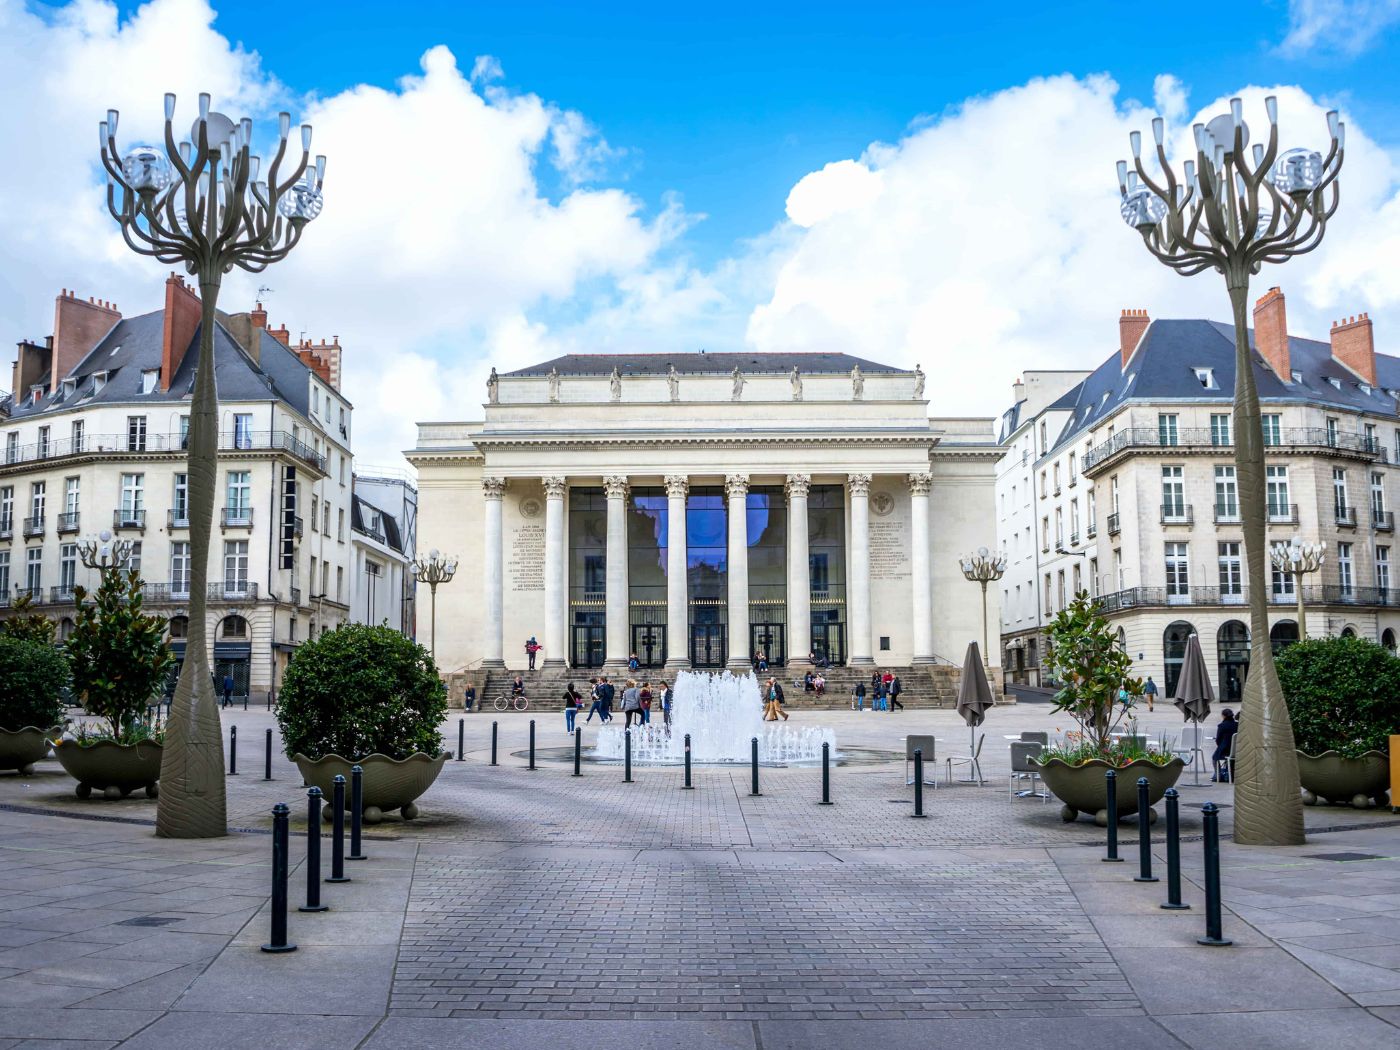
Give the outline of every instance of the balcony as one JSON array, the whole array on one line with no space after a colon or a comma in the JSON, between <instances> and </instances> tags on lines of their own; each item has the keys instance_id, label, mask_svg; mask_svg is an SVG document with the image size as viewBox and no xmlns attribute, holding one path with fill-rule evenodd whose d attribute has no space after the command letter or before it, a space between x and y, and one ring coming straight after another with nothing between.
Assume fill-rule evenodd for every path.
<instances>
[{"instance_id":1,"label":"balcony","mask_svg":"<svg viewBox=\"0 0 1400 1050\"><path fill-rule=\"evenodd\" d=\"M1069 488L1073 488L1077 487L1078 481L1078 475L1072 475L1069 479L1067 484Z\"/></svg>"},{"instance_id":2,"label":"balcony","mask_svg":"<svg viewBox=\"0 0 1400 1050\"><path fill-rule=\"evenodd\" d=\"M16 601L27 597L31 602L43 604L44 599L44 591L41 586L27 587L16 583L14 589Z\"/></svg>"},{"instance_id":3,"label":"balcony","mask_svg":"<svg viewBox=\"0 0 1400 1050\"><path fill-rule=\"evenodd\" d=\"M42 461L60 461L79 456L107 456L121 458L148 458L171 454L181 457L186 455L189 439L178 434L147 434L142 448L132 448L127 434L123 433L84 435L76 439L53 439L45 443L36 443L7 450L0 470ZM219 435L218 447L221 452L284 452L302 461L320 473L325 474L326 458L286 431L262 431L228 432Z\"/></svg>"},{"instance_id":4,"label":"balcony","mask_svg":"<svg viewBox=\"0 0 1400 1050\"><path fill-rule=\"evenodd\" d=\"M294 517L293 532L294 537L299 539L303 537L304 531L304 522L302 517Z\"/></svg>"},{"instance_id":5,"label":"balcony","mask_svg":"<svg viewBox=\"0 0 1400 1050\"><path fill-rule=\"evenodd\" d=\"M1347 506L1334 506L1335 522L1338 527L1356 528L1356 520L1354 508Z\"/></svg>"},{"instance_id":6,"label":"balcony","mask_svg":"<svg viewBox=\"0 0 1400 1050\"><path fill-rule=\"evenodd\" d=\"M185 509L177 513L174 509L167 511L167 524L169 529L189 529L188 509Z\"/></svg>"},{"instance_id":7,"label":"balcony","mask_svg":"<svg viewBox=\"0 0 1400 1050\"><path fill-rule=\"evenodd\" d=\"M1295 525L1299 524L1298 506L1294 504L1283 504L1271 502L1266 506L1267 524L1290 524Z\"/></svg>"},{"instance_id":8,"label":"balcony","mask_svg":"<svg viewBox=\"0 0 1400 1050\"><path fill-rule=\"evenodd\" d=\"M1107 520L1107 531L1110 536L1119 534L1121 525L1119 512L1115 512L1108 515Z\"/></svg>"},{"instance_id":9,"label":"balcony","mask_svg":"<svg viewBox=\"0 0 1400 1050\"><path fill-rule=\"evenodd\" d=\"M1233 448L1233 444L1207 428L1186 429L1164 434L1153 426L1122 430L1084 454L1083 471L1086 475L1102 468L1121 455L1132 452L1158 452L1175 456L1182 454L1217 454ZM1286 428L1265 436L1265 452L1317 451L1325 454L1368 461L1387 462L1387 453L1378 442L1359 434L1336 434L1329 437L1326 428Z\"/></svg>"},{"instance_id":10,"label":"balcony","mask_svg":"<svg viewBox=\"0 0 1400 1050\"><path fill-rule=\"evenodd\" d=\"M211 583L207 585L207 599L215 601L252 601L258 599L258 584L246 581L232 580L226 580L220 583Z\"/></svg>"},{"instance_id":11,"label":"balcony","mask_svg":"<svg viewBox=\"0 0 1400 1050\"><path fill-rule=\"evenodd\" d=\"M1376 531L1385 531L1389 532L1394 531L1394 523L1393 512L1373 509L1372 512L1372 520L1373 526Z\"/></svg>"},{"instance_id":12,"label":"balcony","mask_svg":"<svg viewBox=\"0 0 1400 1050\"><path fill-rule=\"evenodd\" d=\"M79 512L66 512L58 515L57 522L57 531L59 534L70 533L75 533L79 531L79 522L80 516Z\"/></svg>"},{"instance_id":13,"label":"balcony","mask_svg":"<svg viewBox=\"0 0 1400 1050\"><path fill-rule=\"evenodd\" d=\"M1160 523L1164 525L1183 525L1188 527L1193 524L1193 509L1192 505L1177 503L1169 503L1160 506Z\"/></svg>"},{"instance_id":14,"label":"balcony","mask_svg":"<svg viewBox=\"0 0 1400 1050\"><path fill-rule=\"evenodd\" d=\"M1077 547L1079 544L1079 534L1073 531L1070 535L1070 541L1069 543L1070 547Z\"/></svg>"},{"instance_id":15,"label":"balcony","mask_svg":"<svg viewBox=\"0 0 1400 1050\"><path fill-rule=\"evenodd\" d=\"M1097 529L1096 523L1090 522L1086 527L1086 539L1092 540L1096 537Z\"/></svg>"},{"instance_id":16,"label":"balcony","mask_svg":"<svg viewBox=\"0 0 1400 1050\"><path fill-rule=\"evenodd\" d=\"M114 530L133 530L144 531L146 526L146 513L145 509L121 508L114 511L113 526Z\"/></svg>"},{"instance_id":17,"label":"balcony","mask_svg":"<svg viewBox=\"0 0 1400 1050\"><path fill-rule=\"evenodd\" d=\"M1234 506L1215 504L1213 517L1215 524L1238 524L1241 520L1239 509L1237 505Z\"/></svg>"},{"instance_id":18,"label":"balcony","mask_svg":"<svg viewBox=\"0 0 1400 1050\"><path fill-rule=\"evenodd\" d=\"M1057 497L1061 495L1062 490L1060 485L1056 484L1053 489L1052 496Z\"/></svg>"},{"instance_id":19,"label":"balcony","mask_svg":"<svg viewBox=\"0 0 1400 1050\"><path fill-rule=\"evenodd\" d=\"M72 584L56 586L50 589L50 604L72 604L76 601Z\"/></svg>"},{"instance_id":20,"label":"balcony","mask_svg":"<svg viewBox=\"0 0 1400 1050\"><path fill-rule=\"evenodd\" d=\"M220 521L221 527L228 528L246 528L251 529L253 524L253 509L249 507L227 507L221 508Z\"/></svg>"},{"instance_id":21,"label":"balcony","mask_svg":"<svg viewBox=\"0 0 1400 1050\"><path fill-rule=\"evenodd\" d=\"M190 593L188 579L182 582L166 583L144 583L143 588L143 596L148 603L157 604L182 604L188 602Z\"/></svg>"},{"instance_id":22,"label":"balcony","mask_svg":"<svg viewBox=\"0 0 1400 1050\"><path fill-rule=\"evenodd\" d=\"M12 538L13 534L13 516L7 516L0 519L0 540L7 540Z\"/></svg>"},{"instance_id":23,"label":"balcony","mask_svg":"<svg viewBox=\"0 0 1400 1050\"><path fill-rule=\"evenodd\" d=\"M44 536L45 531L45 516L41 514L23 519L22 533L25 538Z\"/></svg>"},{"instance_id":24,"label":"balcony","mask_svg":"<svg viewBox=\"0 0 1400 1050\"><path fill-rule=\"evenodd\" d=\"M1238 607L1248 606L1248 588L1226 589L1215 587L1191 587L1183 592L1170 593L1166 587L1136 587L1102 595L1097 601L1100 612L1109 614L1140 608L1169 607L1185 605L1219 607ZM1306 605L1358 605L1391 607L1400 606L1400 591L1391 588L1344 586L1338 584L1307 585L1303 590L1303 597ZM1269 597L1270 605L1296 605L1297 590L1278 592L1270 590Z\"/></svg>"}]
</instances>

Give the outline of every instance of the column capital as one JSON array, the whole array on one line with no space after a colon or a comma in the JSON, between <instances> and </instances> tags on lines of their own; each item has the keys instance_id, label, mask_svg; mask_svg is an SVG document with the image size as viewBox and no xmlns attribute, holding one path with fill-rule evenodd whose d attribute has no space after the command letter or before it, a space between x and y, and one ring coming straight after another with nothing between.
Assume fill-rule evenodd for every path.
<instances>
[{"instance_id":1,"label":"column capital","mask_svg":"<svg viewBox=\"0 0 1400 1050\"><path fill-rule=\"evenodd\" d=\"M911 494L918 496L927 496L930 492L933 479L931 473L910 473L908 477Z\"/></svg>"},{"instance_id":2,"label":"column capital","mask_svg":"<svg viewBox=\"0 0 1400 1050\"><path fill-rule=\"evenodd\" d=\"M864 496L868 496L870 487L872 480L872 475L867 473L853 474L848 475L847 486L852 495Z\"/></svg>"},{"instance_id":3,"label":"column capital","mask_svg":"<svg viewBox=\"0 0 1400 1050\"><path fill-rule=\"evenodd\" d=\"M619 499L625 498L628 492L628 478L624 476L604 476L603 484L607 497Z\"/></svg>"},{"instance_id":4,"label":"column capital","mask_svg":"<svg viewBox=\"0 0 1400 1050\"><path fill-rule=\"evenodd\" d=\"M688 477L684 475L669 475L664 477L664 483L668 497L677 497L684 498L688 492Z\"/></svg>"},{"instance_id":5,"label":"column capital","mask_svg":"<svg viewBox=\"0 0 1400 1050\"><path fill-rule=\"evenodd\" d=\"M544 487L547 499L563 499L567 488L567 478L560 476L546 476L541 479Z\"/></svg>"},{"instance_id":6,"label":"column capital","mask_svg":"<svg viewBox=\"0 0 1400 1050\"><path fill-rule=\"evenodd\" d=\"M507 479L503 477L483 477L482 482L483 498L490 500L501 500L507 485Z\"/></svg>"},{"instance_id":7,"label":"column capital","mask_svg":"<svg viewBox=\"0 0 1400 1050\"><path fill-rule=\"evenodd\" d=\"M735 474L726 476L725 483L726 493L729 499L746 497L749 489L750 480L748 475Z\"/></svg>"},{"instance_id":8,"label":"column capital","mask_svg":"<svg viewBox=\"0 0 1400 1050\"><path fill-rule=\"evenodd\" d=\"M791 474L786 476L785 487L786 494L789 499L796 497L804 498L808 496L811 484L811 476L806 474Z\"/></svg>"}]
</instances>

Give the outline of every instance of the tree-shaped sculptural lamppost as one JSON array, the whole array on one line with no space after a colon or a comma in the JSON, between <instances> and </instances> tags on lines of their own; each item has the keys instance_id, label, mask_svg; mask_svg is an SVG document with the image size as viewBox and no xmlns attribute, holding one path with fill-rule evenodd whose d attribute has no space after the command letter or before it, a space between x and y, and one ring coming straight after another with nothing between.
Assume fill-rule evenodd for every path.
<instances>
[{"instance_id":1,"label":"tree-shaped sculptural lamppost","mask_svg":"<svg viewBox=\"0 0 1400 1050\"><path fill-rule=\"evenodd\" d=\"M1325 549L1322 543L1305 543L1295 536L1289 544L1277 543L1270 549L1270 557L1274 570L1292 576L1297 600L1297 624L1299 640L1306 640L1305 614L1303 577L1319 570L1325 559Z\"/></svg>"},{"instance_id":2,"label":"tree-shaped sculptural lamppost","mask_svg":"<svg viewBox=\"0 0 1400 1050\"><path fill-rule=\"evenodd\" d=\"M215 494L218 437L213 345L217 299L223 275L236 267L257 273L286 256L322 207L323 156L310 163L311 126L302 125L300 155L289 153L290 115L281 113L276 153L262 180L260 158L252 153L252 123L247 117L237 123L210 109L210 96L201 93L189 140L177 143L173 126L175 95L165 95L164 146L137 145L123 154L116 144L118 112L110 109L100 128L101 159L108 175L107 204L129 247L166 265L181 264L199 283L202 305L199 347L188 433L190 556L190 598L187 648L169 719L156 824L156 835L185 838L223 836L227 829L221 727L210 674L206 626L207 577Z\"/></svg>"},{"instance_id":3,"label":"tree-shaped sculptural lamppost","mask_svg":"<svg viewBox=\"0 0 1400 1050\"><path fill-rule=\"evenodd\" d=\"M987 601L987 584L1001 579L1007 562L1004 557L992 553L986 546L978 548L976 552L959 559L961 569L967 581L980 583L982 598L983 644L983 657L985 665L990 666Z\"/></svg>"},{"instance_id":4,"label":"tree-shaped sculptural lamppost","mask_svg":"<svg viewBox=\"0 0 1400 1050\"><path fill-rule=\"evenodd\" d=\"M111 532L103 530L95 540L87 540L78 545L78 556L81 564L102 574L121 568L129 562L133 548L131 541L120 539L114 541Z\"/></svg>"},{"instance_id":5,"label":"tree-shaped sculptural lamppost","mask_svg":"<svg viewBox=\"0 0 1400 1050\"><path fill-rule=\"evenodd\" d=\"M438 585L450 582L455 574L458 562L455 557L443 558L438 550L431 549L426 561L416 560L411 563L410 569L417 581L428 585L430 589L430 652L436 662L435 643L435 613L436 591Z\"/></svg>"},{"instance_id":6,"label":"tree-shaped sculptural lamppost","mask_svg":"<svg viewBox=\"0 0 1400 1050\"><path fill-rule=\"evenodd\" d=\"M1243 119L1241 99L1231 99L1230 112L1194 127L1195 159L1183 162L1179 179L1165 152L1162 118L1152 120L1158 175L1152 178L1143 165L1140 131L1130 134L1135 170L1118 161L1122 217L1140 233L1150 254L1185 277L1212 269L1224 276L1233 312L1235 343L1234 427L1250 602L1251 659L1242 702L1243 717L1238 738L1234 838L1240 843L1290 845L1305 841L1293 732L1271 652L1266 586L1265 491L1263 432L1248 333L1249 280L1266 263L1279 263L1317 247L1339 202L1338 176L1344 155L1344 126L1335 111L1326 114L1331 143L1326 156L1309 149L1278 150L1277 102L1271 95L1265 101L1269 122L1268 144L1250 144L1250 132Z\"/></svg>"}]
</instances>

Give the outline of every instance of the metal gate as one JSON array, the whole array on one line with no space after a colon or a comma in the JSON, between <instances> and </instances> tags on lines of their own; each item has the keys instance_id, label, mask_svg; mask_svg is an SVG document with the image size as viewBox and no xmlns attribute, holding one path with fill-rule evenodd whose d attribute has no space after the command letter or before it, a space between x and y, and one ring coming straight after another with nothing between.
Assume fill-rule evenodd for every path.
<instances>
[{"instance_id":1,"label":"metal gate","mask_svg":"<svg viewBox=\"0 0 1400 1050\"><path fill-rule=\"evenodd\" d=\"M690 634L690 659L692 667L701 668L713 668L724 667L726 660L726 626L722 624L711 624L701 623L691 625Z\"/></svg>"}]
</instances>

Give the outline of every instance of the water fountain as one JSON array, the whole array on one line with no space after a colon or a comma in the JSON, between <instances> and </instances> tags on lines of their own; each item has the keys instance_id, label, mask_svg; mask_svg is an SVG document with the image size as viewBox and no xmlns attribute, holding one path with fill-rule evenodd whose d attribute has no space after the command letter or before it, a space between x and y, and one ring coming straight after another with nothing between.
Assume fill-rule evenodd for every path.
<instances>
[{"instance_id":1,"label":"water fountain","mask_svg":"<svg viewBox=\"0 0 1400 1050\"><path fill-rule=\"evenodd\" d=\"M758 737L760 763L787 764L820 761L822 743L829 743L835 759L835 731L826 727L796 727L781 723L765 723L759 682L750 674L681 672L675 677L671 727L664 726L659 705L654 707L650 724L632 728L632 753L634 764L668 764L684 762L684 736L691 736L693 763L745 763L750 761L751 738ZM605 760L623 760L625 744L624 729L616 723L599 730L595 756ZM622 702L620 687L613 712Z\"/></svg>"}]
</instances>

